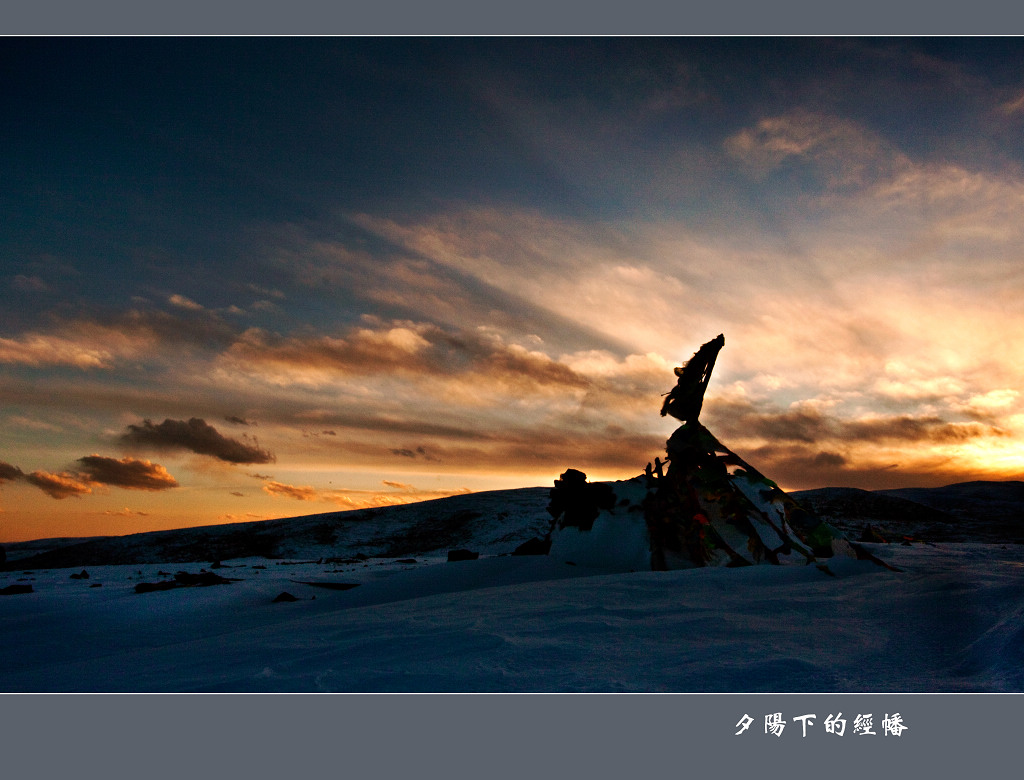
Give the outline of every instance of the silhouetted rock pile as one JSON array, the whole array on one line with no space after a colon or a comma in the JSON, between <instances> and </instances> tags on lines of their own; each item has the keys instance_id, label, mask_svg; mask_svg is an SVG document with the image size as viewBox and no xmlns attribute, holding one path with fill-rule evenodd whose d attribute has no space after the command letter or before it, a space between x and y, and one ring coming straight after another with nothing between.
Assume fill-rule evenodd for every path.
<instances>
[{"instance_id":1,"label":"silhouetted rock pile","mask_svg":"<svg viewBox=\"0 0 1024 780\"><path fill-rule=\"evenodd\" d=\"M701 347L686 365L675 369L678 384L667 395L660 414L673 416L683 422L666 442L667 466L658 459L638 478L617 484L587 483L585 473L570 468L556 480L548 510L553 518L551 533L590 532L604 518L602 530L593 536L607 546L611 528L635 550L638 537L634 530L638 521L645 524L652 569L659 570L713 565L744 566L757 564L809 563L838 554L876 560L862 548L851 544L838 529L807 511L771 481L720 442L698 420L704 396L718 353L725 344L721 335Z\"/></svg>"}]
</instances>

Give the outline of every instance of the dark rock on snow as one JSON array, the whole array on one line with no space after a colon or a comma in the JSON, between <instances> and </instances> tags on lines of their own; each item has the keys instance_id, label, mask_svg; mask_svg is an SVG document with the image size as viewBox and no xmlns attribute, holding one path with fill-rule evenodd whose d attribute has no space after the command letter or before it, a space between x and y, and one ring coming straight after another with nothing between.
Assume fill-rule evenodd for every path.
<instances>
[{"instance_id":1,"label":"dark rock on snow","mask_svg":"<svg viewBox=\"0 0 1024 780\"><path fill-rule=\"evenodd\" d=\"M197 574L182 571L174 575L174 580L151 583L138 583L135 587L135 593L142 593L168 590L180 587L192 587L197 586L201 587L225 584L239 580L235 578L225 578L211 572L203 571Z\"/></svg>"},{"instance_id":2,"label":"dark rock on snow","mask_svg":"<svg viewBox=\"0 0 1024 780\"><path fill-rule=\"evenodd\" d=\"M32 593L33 589L32 585L22 585L14 584L1 589L0 590L0 595L14 595L19 594Z\"/></svg>"},{"instance_id":3,"label":"dark rock on snow","mask_svg":"<svg viewBox=\"0 0 1024 780\"><path fill-rule=\"evenodd\" d=\"M602 510L612 509L615 504L615 495L611 486L605 483L588 483L584 472L570 468L560 475L550 495L551 499L548 510L552 517L559 520L559 527L573 526L588 532Z\"/></svg>"},{"instance_id":4,"label":"dark rock on snow","mask_svg":"<svg viewBox=\"0 0 1024 780\"><path fill-rule=\"evenodd\" d=\"M147 583L145 582L136 584L134 588L135 593L139 594L160 591L165 591L179 587L179 583L175 581L161 581L163 582Z\"/></svg>"},{"instance_id":5,"label":"dark rock on snow","mask_svg":"<svg viewBox=\"0 0 1024 780\"><path fill-rule=\"evenodd\" d=\"M333 590L347 590L355 588L359 586L359 583L350 583L327 581L292 581L297 584L301 584Z\"/></svg>"},{"instance_id":6,"label":"dark rock on snow","mask_svg":"<svg viewBox=\"0 0 1024 780\"><path fill-rule=\"evenodd\" d=\"M233 578L226 578L214 573L204 571L197 574L193 574L183 571L174 575L175 581L183 586L207 586L225 584L238 580Z\"/></svg>"}]
</instances>

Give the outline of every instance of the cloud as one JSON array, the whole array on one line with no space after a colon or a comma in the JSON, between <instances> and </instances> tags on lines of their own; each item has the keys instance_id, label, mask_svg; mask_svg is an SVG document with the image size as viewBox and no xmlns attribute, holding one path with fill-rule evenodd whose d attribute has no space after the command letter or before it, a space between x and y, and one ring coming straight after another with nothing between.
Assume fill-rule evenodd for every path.
<instances>
[{"instance_id":1,"label":"cloud","mask_svg":"<svg viewBox=\"0 0 1024 780\"><path fill-rule=\"evenodd\" d=\"M54 325L46 332L32 331L8 338L0 338L0 363L38 367L67 365L84 370L113 370L128 361L139 360L158 362L183 350L211 351L237 338L238 329L229 326L213 314L204 310L182 309L173 313L158 310L134 309L103 317L52 318Z\"/></svg>"},{"instance_id":2,"label":"cloud","mask_svg":"<svg viewBox=\"0 0 1024 780\"><path fill-rule=\"evenodd\" d=\"M133 517L146 517L150 515L150 513L125 507L125 508L116 511L110 510L105 510L102 514L106 516Z\"/></svg>"},{"instance_id":3,"label":"cloud","mask_svg":"<svg viewBox=\"0 0 1024 780\"><path fill-rule=\"evenodd\" d=\"M1024 461L1013 425L950 418L960 416L951 403L946 410L951 417L936 413L929 404L916 414L881 414L860 404L865 400L862 394L846 401L801 402L783 411L764 399L757 401L719 397L707 399L702 420L723 441L767 475L791 489L841 485L872 489L912 485L934 485L966 480L1018 476L1024 469Z\"/></svg>"},{"instance_id":4,"label":"cloud","mask_svg":"<svg viewBox=\"0 0 1024 780\"><path fill-rule=\"evenodd\" d=\"M1005 432L996 427L976 422L961 422L949 421L937 416L885 415L874 414L851 419L825 414L815 408L800 408L783 411L759 408L749 402L709 399L706 405L709 424L734 436L746 438L752 437L783 443L821 444L827 442L844 442L867 443L900 442L905 444L959 442L981 437L1004 436Z\"/></svg>"},{"instance_id":5,"label":"cloud","mask_svg":"<svg viewBox=\"0 0 1024 780\"><path fill-rule=\"evenodd\" d=\"M832 187L864 186L889 177L909 164L907 157L864 126L847 119L801 110L787 114L763 118L754 126L740 131L725 140L723 148L757 175L763 176L793 161L812 165L824 178L825 183Z\"/></svg>"},{"instance_id":6,"label":"cloud","mask_svg":"<svg viewBox=\"0 0 1024 780\"><path fill-rule=\"evenodd\" d=\"M28 276L20 274L14 277L11 281L11 287L20 292L47 292L51 289L44 280L37 276Z\"/></svg>"},{"instance_id":7,"label":"cloud","mask_svg":"<svg viewBox=\"0 0 1024 780\"><path fill-rule=\"evenodd\" d=\"M255 520L260 520L267 519L265 515L254 513L247 513L244 515L239 515L231 513L226 513L218 516L219 521L232 523L237 522L247 522Z\"/></svg>"},{"instance_id":8,"label":"cloud","mask_svg":"<svg viewBox=\"0 0 1024 780\"><path fill-rule=\"evenodd\" d=\"M465 487L452 489L424 490L402 483L383 481L384 485L400 492L379 492L360 490L327 491L322 494L322 500L349 509L357 509L408 504L456 495L468 494L472 491Z\"/></svg>"},{"instance_id":9,"label":"cloud","mask_svg":"<svg viewBox=\"0 0 1024 780\"><path fill-rule=\"evenodd\" d=\"M0 461L0 485L4 482L19 480L24 478L25 476L21 469L6 462Z\"/></svg>"},{"instance_id":10,"label":"cloud","mask_svg":"<svg viewBox=\"0 0 1024 780\"><path fill-rule=\"evenodd\" d=\"M383 331L357 327L343 337L320 336L314 337L284 337L255 328L247 331L230 347L229 356L247 364L277 364L298 369L305 368L332 370L356 373L377 373L386 370L421 370L425 365L420 352L430 344L417 330L415 326L397 325Z\"/></svg>"},{"instance_id":11,"label":"cloud","mask_svg":"<svg viewBox=\"0 0 1024 780\"><path fill-rule=\"evenodd\" d=\"M426 453L449 473L518 474L530 479L560 473L569 467L593 470L611 478L637 475L655 455L663 455L667 433L633 432L586 419L578 422L553 420L550 425L540 424L513 426L485 433L479 430L464 438L435 439ZM414 461L424 456L409 448L381 448L368 439L354 455L365 462L379 463L381 469L394 468L388 461L396 456ZM649 416L654 422L658 420L656 403Z\"/></svg>"},{"instance_id":12,"label":"cloud","mask_svg":"<svg viewBox=\"0 0 1024 780\"><path fill-rule=\"evenodd\" d=\"M328 503L347 509L355 509L411 503L458 494L462 494L472 492L467 488L428 490L421 490L410 484L391 480L380 481L389 491L376 491L345 489L318 489L311 486L297 486L270 480L263 485L263 491L272 496L302 501L316 501Z\"/></svg>"},{"instance_id":13,"label":"cloud","mask_svg":"<svg viewBox=\"0 0 1024 780\"><path fill-rule=\"evenodd\" d=\"M1024 466L1019 447L1011 446L1012 456L1009 469L995 461L994 455L1000 454L997 448L987 444L981 447L982 453L978 459L958 456L959 444L952 450L943 449L897 448L874 446L843 454L819 450L814 446L780 443L767 443L760 446L734 447L749 463L788 490L809 489L832 485L854 487L871 490L912 486L931 487L972 480L1005 479L1021 479L1024 474Z\"/></svg>"},{"instance_id":14,"label":"cloud","mask_svg":"<svg viewBox=\"0 0 1024 780\"><path fill-rule=\"evenodd\" d=\"M840 468L846 465L847 460L843 455L836 453L823 451L814 456L813 461L814 466L825 467Z\"/></svg>"},{"instance_id":15,"label":"cloud","mask_svg":"<svg viewBox=\"0 0 1024 780\"><path fill-rule=\"evenodd\" d=\"M1012 415L1013 411L1019 406L1020 392L1009 388L1000 388L983 393L978 393L967 398L959 407L967 415L977 420L998 424L1001 417Z\"/></svg>"},{"instance_id":16,"label":"cloud","mask_svg":"<svg viewBox=\"0 0 1024 780\"><path fill-rule=\"evenodd\" d=\"M61 499L89 494L98 486L113 486L129 489L156 491L177 487L178 483L163 466L148 461L129 458L118 459L97 455L89 455L76 460L82 466L78 473L63 472L59 473L35 471L27 475L22 474L21 469L0 462L0 481L7 479L22 479L39 488L55 499Z\"/></svg>"},{"instance_id":17,"label":"cloud","mask_svg":"<svg viewBox=\"0 0 1024 780\"><path fill-rule=\"evenodd\" d=\"M840 427L840 438L852 441L874 441L897 440L908 442L928 442L937 443L960 442L981 437L1006 436L1005 432L993 426L972 422L951 422L935 416L914 417L904 415L892 417L881 417L843 422Z\"/></svg>"},{"instance_id":18,"label":"cloud","mask_svg":"<svg viewBox=\"0 0 1024 780\"><path fill-rule=\"evenodd\" d=\"M403 211L340 217L316 227L295 229L297 247L290 254L273 247L242 281L222 280L246 305L256 297L277 302L289 318L252 320L263 327L243 332L182 295L123 315L69 320L0 342L0 354L22 365L64 365L123 371L105 387L107 409L172 421L134 426L155 439L170 439L163 426L190 417L218 419L225 409L259 414L281 459L370 464L413 471L431 455L449 469L559 469L586 459L635 471L662 448L657 397L672 385L671 367L703 341L724 329L729 343L710 391L709 416L724 387L744 385L755 405L721 427L724 442L783 443L808 467L857 469L869 448L933 447L994 440L1017 401L993 388L1021 387L1024 347L1019 311L1022 189L1015 166L979 168L966 153L946 159L953 145L927 150L927 163L894 146L901 132L894 123L865 124L886 112L885 103L839 116L849 96L814 102L831 74L796 90L815 111L759 110L753 104L714 120L675 87L694 87L690 72L644 59L630 75L613 74L623 110L588 132L587 149L566 163L565 172L604 149L599 136L617 144L635 131L631 108L649 106L667 146L696 125L729 199L701 191L668 157L657 161L685 195L636 220L621 212L612 162L588 172L609 186L592 194L598 210L562 203L559 212L495 206L516 199L495 197L488 203L448 203L433 213ZM548 126L559 132L556 154L581 143L568 129L603 114L587 95L557 94L544 99L525 94L504 109L510 119L527 103L540 149ZM103 376L50 392L60 379L35 382L40 371L0 377L4 391L19 377L19 402L46 395L77 406L84 393L102 392ZM300 420L313 431L336 425L340 436L293 442ZM566 116L566 100L587 102L586 120ZM789 405L809 398L832 399L836 410ZM772 188L758 188L735 167L769 176ZM822 180L843 189L826 201L814 198ZM642 134L617 159L628 159L650 138ZM169 368L156 378L144 366L159 359ZM924 149L933 136L909 138L906 147ZM323 409L331 415L314 423L301 415ZM778 106L773 91L750 101ZM186 288L206 303L208 295L191 283ZM129 341L123 350L110 338L118 332ZM614 433L609 423L636 434Z\"/></svg>"},{"instance_id":19,"label":"cloud","mask_svg":"<svg viewBox=\"0 0 1024 780\"><path fill-rule=\"evenodd\" d=\"M169 352L173 349L182 347L203 351L216 350L231 342L237 335L239 329L223 320L213 312L203 309L177 307L175 311L143 308L133 309L113 317L105 324L111 328L129 334L133 334L151 339L162 351Z\"/></svg>"},{"instance_id":20,"label":"cloud","mask_svg":"<svg viewBox=\"0 0 1024 780\"><path fill-rule=\"evenodd\" d=\"M414 450L406 448L399 448L391 449L391 453L397 456L404 457L412 459L421 458L427 461L438 461L438 458L428 453L423 446L419 446Z\"/></svg>"},{"instance_id":21,"label":"cloud","mask_svg":"<svg viewBox=\"0 0 1024 780\"><path fill-rule=\"evenodd\" d=\"M168 298L168 302L173 306L191 311L203 311L205 308L201 305L184 296L177 294L173 294Z\"/></svg>"},{"instance_id":22,"label":"cloud","mask_svg":"<svg viewBox=\"0 0 1024 780\"><path fill-rule=\"evenodd\" d=\"M167 471L165 467L147 460L139 460L128 457L120 459L96 455L90 455L77 460L82 466L82 474L90 483L109 485L130 489L156 491L178 487L178 483Z\"/></svg>"},{"instance_id":23,"label":"cloud","mask_svg":"<svg viewBox=\"0 0 1024 780\"><path fill-rule=\"evenodd\" d=\"M23 480L39 488L52 497L59 500L69 497L76 497L91 493L95 483L84 475L65 472L53 473L39 470L26 474L21 469L6 462L0 462L0 484L11 481Z\"/></svg>"},{"instance_id":24,"label":"cloud","mask_svg":"<svg viewBox=\"0 0 1024 780\"><path fill-rule=\"evenodd\" d=\"M7 423L31 430L55 432L62 432L63 430L60 426L30 417L18 415L13 415L7 418Z\"/></svg>"},{"instance_id":25,"label":"cloud","mask_svg":"<svg viewBox=\"0 0 1024 780\"><path fill-rule=\"evenodd\" d=\"M268 300L260 300L253 303L250 308L254 311L259 312L273 314L279 314L283 313L283 309L277 304Z\"/></svg>"},{"instance_id":26,"label":"cloud","mask_svg":"<svg viewBox=\"0 0 1024 780\"><path fill-rule=\"evenodd\" d=\"M580 224L513 210L463 208L402 223L363 216L359 224L487 286L521 294L535 309L568 314L576 331L613 333L630 348L607 350L620 359L626 354L687 355L694 345L722 330L737 348L724 355L723 369L770 372L808 389L823 380L858 387L889 359L928 352L927 360L946 354L999 354L975 340L999 334L1002 351L1017 341L1005 324L1015 290L1024 280L1014 249L1024 235L1018 215L1024 204L1024 191L1015 177L973 171L961 165L915 162L882 142L854 143L859 126L834 131L827 116L812 115L801 131L816 146L804 156L842 154L837 137L858 148L854 157L874 173L840 195L811 209L793 207L793 190L782 189L764 231L730 224L716 234L682 220L631 224L628 234L620 226ZM577 368L552 348L558 336L537 321L547 356L572 369ZM537 352L524 337L505 340ZM969 241L971 263L959 261ZM445 331L460 337L471 329L464 327ZM486 314L473 314L468 322L486 322ZM800 123L793 118L787 125L795 134ZM509 335L511 325L497 330Z\"/></svg>"},{"instance_id":27,"label":"cloud","mask_svg":"<svg viewBox=\"0 0 1024 780\"><path fill-rule=\"evenodd\" d=\"M629 237L609 224L577 223L528 210L456 205L444 211L401 222L366 214L352 214L347 220L396 246L393 255L371 256L337 244L319 242L304 250L306 284L357 290L376 309L410 311L417 317L458 329L472 323L499 329L516 341L534 332L565 349L623 347L621 335L607 328L607 309L593 323L584 318L592 291L600 288L603 266L630 254ZM590 272L581 278L581 267Z\"/></svg>"},{"instance_id":28,"label":"cloud","mask_svg":"<svg viewBox=\"0 0 1024 780\"><path fill-rule=\"evenodd\" d=\"M1021 112L1024 108L1024 93L1019 93L1002 102L998 108L1000 112L1007 116L1011 116Z\"/></svg>"},{"instance_id":29,"label":"cloud","mask_svg":"<svg viewBox=\"0 0 1024 780\"><path fill-rule=\"evenodd\" d=\"M287 297L285 293L277 289L263 287L253 283L247 283L244 287L244 289L266 298L284 299Z\"/></svg>"},{"instance_id":30,"label":"cloud","mask_svg":"<svg viewBox=\"0 0 1024 780\"><path fill-rule=\"evenodd\" d=\"M236 464L265 463L274 462L274 454L260 448L257 441L251 445L222 435L215 428L199 418L192 418L188 421L167 419L157 425L147 419L140 425L129 425L126 433L119 439L125 444L135 446L150 446L159 449L181 449L211 456L223 461Z\"/></svg>"},{"instance_id":31,"label":"cloud","mask_svg":"<svg viewBox=\"0 0 1024 780\"><path fill-rule=\"evenodd\" d=\"M98 338L83 337L74 338L31 333L19 338L0 338L0 363L23 365L36 367L41 366L67 365L82 369L108 369L112 367L116 358L137 353L139 345L123 343L121 351L114 347L102 336Z\"/></svg>"},{"instance_id":32,"label":"cloud","mask_svg":"<svg viewBox=\"0 0 1024 780\"><path fill-rule=\"evenodd\" d=\"M224 418L227 422L238 425L249 426L258 424L254 421L250 421L243 418L236 416L232 415L230 416L225 416Z\"/></svg>"},{"instance_id":33,"label":"cloud","mask_svg":"<svg viewBox=\"0 0 1024 780\"><path fill-rule=\"evenodd\" d=\"M263 490L267 493L273 496L288 498L304 501L311 501L316 500L319 496L316 490L309 486L295 486L275 481L268 481L263 486Z\"/></svg>"},{"instance_id":34,"label":"cloud","mask_svg":"<svg viewBox=\"0 0 1024 780\"><path fill-rule=\"evenodd\" d=\"M322 436L329 436L333 437L337 436L337 432L332 430L314 431L309 431L303 430L302 435L305 438L318 438Z\"/></svg>"},{"instance_id":35,"label":"cloud","mask_svg":"<svg viewBox=\"0 0 1024 780\"><path fill-rule=\"evenodd\" d=\"M826 293L822 308L829 304L831 279L822 279L817 253L809 258L795 242L725 219L716 229L677 219L654 222L639 219L626 224L576 221L517 209L459 207L404 223L363 215L352 218L368 230L425 257L437 266L436 277L458 275L469 291L471 284L523 300L529 308L505 300L502 310L517 315L499 323L472 306L461 308L459 336L468 332L467 321L501 333L506 342L517 343L530 350L528 336L540 335L549 354L604 350L620 357L630 354L674 355L679 349L724 331L734 335L736 325L755 321L768 309L786 311L776 300L807 299Z\"/></svg>"},{"instance_id":36,"label":"cloud","mask_svg":"<svg viewBox=\"0 0 1024 780\"><path fill-rule=\"evenodd\" d=\"M545 389L582 389L590 386L587 378L543 352L505 341L500 335L485 329L447 330L426 322L384 321L367 315L364 326L354 326L340 336L283 336L256 329L248 330L228 351L221 365L225 371L242 371L258 376L266 376L269 369L277 370L274 383L307 383L315 386L335 379L354 376L393 377L422 382L424 378L466 382L485 394L489 388L501 387L508 391L529 392ZM439 391L446 396L451 389L446 385Z\"/></svg>"},{"instance_id":37,"label":"cloud","mask_svg":"<svg viewBox=\"0 0 1024 780\"><path fill-rule=\"evenodd\" d=\"M1024 205L1024 181L1012 175L997 175L984 171L975 170L958 163L943 161L909 166L869 190L864 201L865 215L881 227L897 221L912 236L923 236L942 243L934 246L934 251L945 245L961 246L972 242L990 249L1003 245L1016 252L1024 232L1019 219L1020 210ZM1000 259L998 255L976 258L983 261L980 268L966 267L976 272Z\"/></svg>"},{"instance_id":38,"label":"cloud","mask_svg":"<svg viewBox=\"0 0 1024 780\"><path fill-rule=\"evenodd\" d=\"M58 474L41 471L35 471L26 476L26 480L42 490L53 498L60 500L69 497L78 497L85 494L90 494L95 483L84 480L78 475L63 472Z\"/></svg>"},{"instance_id":39,"label":"cloud","mask_svg":"<svg viewBox=\"0 0 1024 780\"><path fill-rule=\"evenodd\" d=\"M51 366L66 365L85 370L95 369L110 370L127 361L142 358L149 360L162 357L173 346L187 345L207 349L229 339L233 331L212 316L182 318L165 312L130 310L105 319L78 318L67 320L58 320L50 332L29 332L14 338L0 338L0 363L31 366Z\"/></svg>"}]
</instances>

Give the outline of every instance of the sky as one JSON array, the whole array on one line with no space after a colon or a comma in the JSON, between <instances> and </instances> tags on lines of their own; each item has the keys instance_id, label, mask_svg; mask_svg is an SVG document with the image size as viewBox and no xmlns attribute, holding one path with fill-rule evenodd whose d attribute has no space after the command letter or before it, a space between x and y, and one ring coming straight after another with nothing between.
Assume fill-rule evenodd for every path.
<instances>
[{"instance_id":1,"label":"sky","mask_svg":"<svg viewBox=\"0 0 1024 780\"><path fill-rule=\"evenodd\" d=\"M661 454L676 421L657 414L679 366L706 340L726 335L700 419L717 437L784 488L932 486L973 479L1019 479L1024 472L1024 146L1024 41L1014 38L213 38L5 38L0 41L0 210L0 540L100 535L273 518L420 500L463 492L551 484L564 469L577 467L593 479L630 478Z\"/></svg>"}]
</instances>

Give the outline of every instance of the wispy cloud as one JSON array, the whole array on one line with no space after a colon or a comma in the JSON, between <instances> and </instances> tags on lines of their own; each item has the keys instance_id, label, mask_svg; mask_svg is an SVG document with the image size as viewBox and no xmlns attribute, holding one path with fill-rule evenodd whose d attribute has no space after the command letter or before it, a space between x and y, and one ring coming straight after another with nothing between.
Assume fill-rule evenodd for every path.
<instances>
[{"instance_id":1,"label":"wispy cloud","mask_svg":"<svg viewBox=\"0 0 1024 780\"><path fill-rule=\"evenodd\" d=\"M302 501L312 501L318 499L318 493L312 486L296 486L274 481L267 481L263 486L263 490L270 495L274 496L294 499Z\"/></svg>"},{"instance_id":2,"label":"wispy cloud","mask_svg":"<svg viewBox=\"0 0 1024 780\"><path fill-rule=\"evenodd\" d=\"M1024 93L1020 93L1001 103L999 107L1000 111L1004 114L1010 116L1020 113L1024 108Z\"/></svg>"},{"instance_id":3,"label":"wispy cloud","mask_svg":"<svg viewBox=\"0 0 1024 780\"><path fill-rule=\"evenodd\" d=\"M427 461L437 461L440 459L430 454L424 447L420 446L414 449L404 448L395 448L391 449L392 454L401 457L413 459L420 458Z\"/></svg>"},{"instance_id":4,"label":"wispy cloud","mask_svg":"<svg viewBox=\"0 0 1024 780\"><path fill-rule=\"evenodd\" d=\"M945 406L945 413L886 414L843 407L845 402L816 404L802 402L784 410L765 402L753 403L744 400L713 398L705 405L705 423L723 440L746 457L756 467L790 487L806 488L830 484L873 488L912 483L935 485L963 479L967 473L980 478L991 475L995 453L1004 453L1007 466L1013 461L1012 452L1017 449L1016 468L1024 473L1024 458L1017 438L1019 425L995 425L990 421L954 419L961 415L950 403Z\"/></svg>"},{"instance_id":5,"label":"wispy cloud","mask_svg":"<svg viewBox=\"0 0 1024 780\"><path fill-rule=\"evenodd\" d=\"M898 442L905 444L957 442L980 437L1005 436L1006 432L993 426L975 422L955 422L933 415L922 416L873 414L854 419L848 419L823 413L813 408L800 408L781 411L759 408L750 403L713 401L708 402L708 416L720 429L738 437L759 437L767 441L812 443L825 446L839 442Z\"/></svg>"},{"instance_id":6,"label":"wispy cloud","mask_svg":"<svg viewBox=\"0 0 1024 780\"><path fill-rule=\"evenodd\" d=\"M102 514L106 516L112 516L129 518L150 516L151 513L126 507L120 510L105 510Z\"/></svg>"},{"instance_id":7,"label":"wispy cloud","mask_svg":"<svg viewBox=\"0 0 1024 780\"><path fill-rule=\"evenodd\" d=\"M53 325L47 330L26 332L14 337L0 338L0 363L30 366L70 366L85 370L113 370L128 361L159 361L184 349L206 351L232 340L238 331L213 314L187 307L177 313L151 309L132 309L100 318L84 316L67 318L55 317Z\"/></svg>"},{"instance_id":8,"label":"wispy cloud","mask_svg":"<svg viewBox=\"0 0 1024 780\"><path fill-rule=\"evenodd\" d=\"M172 306L191 311L203 311L204 307L200 304L180 294L174 294L168 297L168 301Z\"/></svg>"},{"instance_id":9,"label":"wispy cloud","mask_svg":"<svg viewBox=\"0 0 1024 780\"><path fill-rule=\"evenodd\" d=\"M344 489L317 489L311 486L296 486L270 480L263 485L263 491L272 496L302 501L317 501L331 504L346 509L355 509L411 503L458 494L471 492L467 489L427 490L419 489L410 484L389 480L382 480L381 484L388 489L383 491Z\"/></svg>"},{"instance_id":10,"label":"wispy cloud","mask_svg":"<svg viewBox=\"0 0 1024 780\"><path fill-rule=\"evenodd\" d=\"M761 176L781 167L788 161L810 163L821 173L828 185L845 187L869 185L881 178L888 178L896 171L908 164L907 158L878 136L863 126L846 119L804 111L760 119L754 127L747 128L727 138L724 145L727 152Z\"/></svg>"},{"instance_id":11,"label":"wispy cloud","mask_svg":"<svg viewBox=\"0 0 1024 780\"><path fill-rule=\"evenodd\" d=\"M44 280L37 276L27 276L22 274L18 274L11 279L11 287L19 292L38 293L50 291L50 287Z\"/></svg>"},{"instance_id":12,"label":"wispy cloud","mask_svg":"<svg viewBox=\"0 0 1024 780\"><path fill-rule=\"evenodd\" d=\"M433 490L423 490L412 485L384 480L382 484L389 490L383 491L355 490L345 490L325 492L322 499L344 509L357 509L406 504L463 494L471 492L468 488Z\"/></svg>"},{"instance_id":13,"label":"wispy cloud","mask_svg":"<svg viewBox=\"0 0 1024 780\"><path fill-rule=\"evenodd\" d=\"M110 369L117 358L137 354L144 344L123 339L120 333L95 333L91 336L73 338L40 334L28 334L19 338L0 338L0 363L15 364L37 367L42 366L68 365L81 369Z\"/></svg>"},{"instance_id":14,"label":"wispy cloud","mask_svg":"<svg viewBox=\"0 0 1024 780\"><path fill-rule=\"evenodd\" d=\"M246 513L242 515L231 513L225 513L218 516L218 521L231 523L240 522L250 522L268 519L266 515L255 513Z\"/></svg>"},{"instance_id":15,"label":"wispy cloud","mask_svg":"<svg viewBox=\"0 0 1024 780\"><path fill-rule=\"evenodd\" d=\"M541 351L507 343L497 334L483 330L445 330L431 323L406 321L384 322L369 318L367 326L357 326L340 336L281 336L257 330L249 330L227 352L222 363L225 369L259 373L278 365L285 373L281 381L305 380L315 383L327 381L333 376L394 376L418 379L426 377L447 378L469 377L483 387L497 383L524 391L542 387L585 388L589 384L587 379Z\"/></svg>"}]
</instances>

